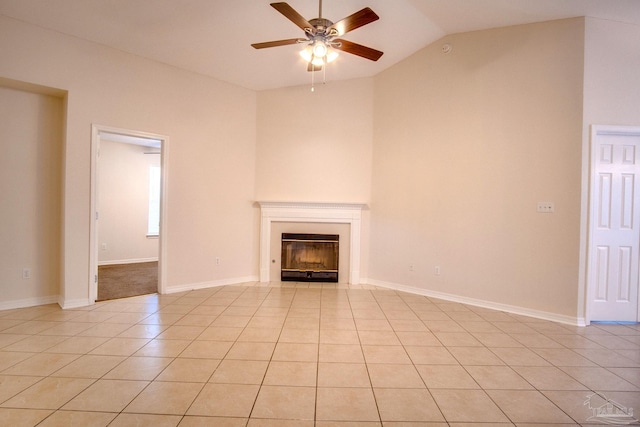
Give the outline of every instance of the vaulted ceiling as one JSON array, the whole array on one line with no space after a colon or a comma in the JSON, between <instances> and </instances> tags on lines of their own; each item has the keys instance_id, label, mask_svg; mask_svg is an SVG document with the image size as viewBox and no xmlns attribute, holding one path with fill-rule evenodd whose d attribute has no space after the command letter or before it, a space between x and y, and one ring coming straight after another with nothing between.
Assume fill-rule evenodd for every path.
<instances>
[{"instance_id":1,"label":"vaulted ceiling","mask_svg":"<svg viewBox=\"0 0 640 427\"><path fill-rule=\"evenodd\" d=\"M270 6L269 0L0 0L0 14L59 32L105 45L127 52L206 75L254 90L262 90L310 83L310 76L298 52L301 46L291 45L259 50L252 49L251 43L300 37L304 37L303 31ZM640 0L323 0L323 17L335 22L365 7L370 7L380 16L379 20L348 33L343 38L383 51L384 55L376 62L344 53L326 68L326 81L373 76L446 35L461 32L580 16L587 16L640 25ZM308 20L318 16L318 0L287 0L289 4Z\"/></svg>"}]
</instances>

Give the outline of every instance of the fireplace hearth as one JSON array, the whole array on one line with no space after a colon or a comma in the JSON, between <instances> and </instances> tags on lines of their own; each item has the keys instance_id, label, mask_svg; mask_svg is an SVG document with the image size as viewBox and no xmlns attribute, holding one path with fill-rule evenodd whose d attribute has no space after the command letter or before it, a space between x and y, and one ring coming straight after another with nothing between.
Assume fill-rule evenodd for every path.
<instances>
[{"instance_id":1,"label":"fireplace hearth","mask_svg":"<svg viewBox=\"0 0 640 427\"><path fill-rule=\"evenodd\" d=\"M338 282L339 246L339 235L327 234L316 234L282 233L281 272L281 281L327 282Z\"/></svg>"}]
</instances>

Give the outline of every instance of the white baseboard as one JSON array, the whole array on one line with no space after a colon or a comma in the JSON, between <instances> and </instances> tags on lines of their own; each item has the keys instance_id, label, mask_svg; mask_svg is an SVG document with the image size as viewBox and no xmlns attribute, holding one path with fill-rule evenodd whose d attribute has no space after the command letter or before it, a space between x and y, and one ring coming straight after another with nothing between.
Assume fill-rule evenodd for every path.
<instances>
[{"instance_id":1,"label":"white baseboard","mask_svg":"<svg viewBox=\"0 0 640 427\"><path fill-rule=\"evenodd\" d=\"M154 262L159 260L159 258L157 257L151 257L151 258L129 259L121 260L99 261L98 264L99 266L110 265L129 264L149 262Z\"/></svg>"},{"instance_id":2,"label":"white baseboard","mask_svg":"<svg viewBox=\"0 0 640 427\"><path fill-rule=\"evenodd\" d=\"M518 306L499 303L418 288L390 282L362 278L361 283L410 293L490 309L545 320L576 326L586 326L585 318L564 315ZM95 304L87 299L66 300L57 295L52 296L37 297L11 301L0 302L0 310L15 309L57 303L64 309L71 309ZM164 294L170 294L182 292L231 285L239 285L243 283L255 282L259 281L259 276L240 277L174 286L165 290ZM145 261L133 261L137 262L147 262ZM122 262L113 262L117 264Z\"/></svg>"},{"instance_id":3,"label":"white baseboard","mask_svg":"<svg viewBox=\"0 0 640 427\"><path fill-rule=\"evenodd\" d=\"M0 310L5 310L38 306L41 305L59 303L59 295L51 295L53 296L40 297L36 297L17 300L8 301L0 302Z\"/></svg>"},{"instance_id":4,"label":"white baseboard","mask_svg":"<svg viewBox=\"0 0 640 427\"><path fill-rule=\"evenodd\" d=\"M201 289L217 287L231 285L238 285L243 283L254 282L259 281L259 276L246 276L244 277L223 279L215 281L202 282L175 286L165 289L165 294L170 294Z\"/></svg>"},{"instance_id":5,"label":"white baseboard","mask_svg":"<svg viewBox=\"0 0 640 427\"><path fill-rule=\"evenodd\" d=\"M461 303L484 308L545 320L576 326L586 326L586 322L584 318L575 317L523 307L493 302L451 294L445 293L388 282L371 279L362 279L364 283L381 287L444 300L448 301Z\"/></svg>"}]
</instances>

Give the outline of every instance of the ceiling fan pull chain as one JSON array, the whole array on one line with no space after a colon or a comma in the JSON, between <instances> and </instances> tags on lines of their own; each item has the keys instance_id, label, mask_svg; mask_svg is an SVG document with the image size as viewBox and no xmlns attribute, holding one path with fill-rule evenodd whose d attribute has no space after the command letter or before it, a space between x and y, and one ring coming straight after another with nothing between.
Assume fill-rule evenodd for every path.
<instances>
[{"instance_id":1,"label":"ceiling fan pull chain","mask_svg":"<svg viewBox=\"0 0 640 427\"><path fill-rule=\"evenodd\" d=\"M312 79L311 83L311 92L313 92L315 91L314 84L315 66L313 69L312 67L311 75Z\"/></svg>"},{"instance_id":2,"label":"ceiling fan pull chain","mask_svg":"<svg viewBox=\"0 0 640 427\"><path fill-rule=\"evenodd\" d=\"M325 59L325 63L322 69L323 75L323 84L326 84L326 61Z\"/></svg>"}]
</instances>

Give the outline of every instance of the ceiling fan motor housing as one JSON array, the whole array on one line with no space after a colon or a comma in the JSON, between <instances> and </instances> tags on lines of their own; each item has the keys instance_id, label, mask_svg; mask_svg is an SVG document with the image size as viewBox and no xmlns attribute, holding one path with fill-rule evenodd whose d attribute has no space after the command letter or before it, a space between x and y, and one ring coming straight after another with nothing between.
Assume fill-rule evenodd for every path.
<instances>
[{"instance_id":1,"label":"ceiling fan motor housing","mask_svg":"<svg viewBox=\"0 0 640 427\"><path fill-rule=\"evenodd\" d=\"M322 35L326 36L330 34L326 34L326 30L333 25L333 22L327 19L323 18L316 18L310 20L309 23L314 27L316 36L317 35ZM313 28L312 31L313 33Z\"/></svg>"}]
</instances>

